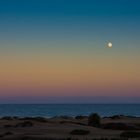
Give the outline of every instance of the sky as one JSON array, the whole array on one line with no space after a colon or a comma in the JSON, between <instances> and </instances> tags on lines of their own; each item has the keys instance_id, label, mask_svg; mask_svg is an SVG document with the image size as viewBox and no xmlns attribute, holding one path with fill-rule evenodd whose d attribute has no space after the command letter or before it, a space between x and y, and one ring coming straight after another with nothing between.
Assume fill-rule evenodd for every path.
<instances>
[{"instance_id":1,"label":"sky","mask_svg":"<svg viewBox=\"0 0 140 140\"><path fill-rule=\"evenodd\" d=\"M129 102L140 103L140 21L140 0L74 0L32 0L1 0L0 3L0 102L18 102L23 103L27 101L28 103L37 102L44 103L51 102L58 103L69 102L93 102ZM107 48L108 42L112 42L113 46L112 48Z\"/></svg>"}]
</instances>

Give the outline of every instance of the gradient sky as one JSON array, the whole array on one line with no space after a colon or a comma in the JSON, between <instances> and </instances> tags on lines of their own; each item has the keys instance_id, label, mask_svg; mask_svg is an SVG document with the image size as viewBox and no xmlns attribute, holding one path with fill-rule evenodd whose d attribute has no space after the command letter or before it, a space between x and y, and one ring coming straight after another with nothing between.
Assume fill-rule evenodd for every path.
<instances>
[{"instance_id":1,"label":"gradient sky","mask_svg":"<svg viewBox=\"0 0 140 140\"><path fill-rule=\"evenodd\" d=\"M97 101L105 101L109 102L117 98L119 102L122 99L128 103L133 96L133 102L139 102L138 97L140 100L140 7L140 0L54 0L1 0L0 3L0 101L9 101L11 97L15 102L19 100L23 102L28 99L29 102L36 101L41 101L45 98L46 102L52 100L55 102L63 102L64 100L71 101L75 98L75 102L82 101L92 102ZM109 49L106 47L108 42L113 42L113 48Z\"/></svg>"}]
</instances>

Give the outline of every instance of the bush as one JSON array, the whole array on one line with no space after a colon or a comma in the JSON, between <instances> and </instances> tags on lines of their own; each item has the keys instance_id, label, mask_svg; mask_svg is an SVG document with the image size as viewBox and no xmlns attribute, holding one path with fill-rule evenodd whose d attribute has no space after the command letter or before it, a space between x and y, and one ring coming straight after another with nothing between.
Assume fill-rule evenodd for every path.
<instances>
[{"instance_id":1,"label":"bush","mask_svg":"<svg viewBox=\"0 0 140 140\"><path fill-rule=\"evenodd\" d=\"M138 129L134 126L123 123L107 123L102 126L104 129L120 130L136 130Z\"/></svg>"},{"instance_id":2,"label":"bush","mask_svg":"<svg viewBox=\"0 0 140 140\"><path fill-rule=\"evenodd\" d=\"M0 118L3 120L13 120L13 117L7 116Z\"/></svg>"},{"instance_id":3,"label":"bush","mask_svg":"<svg viewBox=\"0 0 140 140\"><path fill-rule=\"evenodd\" d=\"M9 131L5 133L3 134L5 135L13 135L13 133Z\"/></svg>"},{"instance_id":4,"label":"bush","mask_svg":"<svg viewBox=\"0 0 140 140\"><path fill-rule=\"evenodd\" d=\"M122 117L119 115L114 115L110 117L110 118L114 120L115 119L120 119Z\"/></svg>"},{"instance_id":5,"label":"bush","mask_svg":"<svg viewBox=\"0 0 140 140\"><path fill-rule=\"evenodd\" d=\"M124 131L126 132L122 132L120 136L122 137L131 138L140 138L140 132L134 131Z\"/></svg>"},{"instance_id":6,"label":"bush","mask_svg":"<svg viewBox=\"0 0 140 140\"><path fill-rule=\"evenodd\" d=\"M72 131L71 130L70 134L75 135L86 135L90 133L90 131L86 130L76 129Z\"/></svg>"},{"instance_id":7,"label":"bush","mask_svg":"<svg viewBox=\"0 0 140 140\"><path fill-rule=\"evenodd\" d=\"M42 117L41 117L36 117L32 120L39 122L44 122L42 123L47 122L46 118Z\"/></svg>"},{"instance_id":8,"label":"bush","mask_svg":"<svg viewBox=\"0 0 140 140\"><path fill-rule=\"evenodd\" d=\"M13 125L7 124L2 127L7 128L13 127Z\"/></svg>"},{"instance_id":9,"label":"bush","mask_svg":"<svg viewBox=\"0 0 140 140\"><path fill-rule=\"evenodd\" d=\"M66 115L62 115L61 117L60 115L60 118L65 119L72 119L74 118Z\"/></svg>"},{"instance_id":10,"label":"bush","mask_svg":"<svg viewBox=\"0 0 140 140\"><path fill-rule=\"evenodd\" d=\"M26 117L24 118L20 118L20 120L27 120L31 121L44 122L42 123L47 122L46 118L42 117Z\"/></svg>"},{"instance_id":11,"label":"bush","mask_svg":"<svg viewBox=\"0 0 140 140\"><path fill-rule=\"evenodd\" d=\"M74 118L79 120L87 118L88 117L84 116L78 115L80 116L77 116Z\"/></svg>"},{"instance_id":12,"label":"bush","mask_svg":"<svg viewBox=\"0 0 140 140\"><path fill-rule=\"evenodd\" d=\"M14 126L16 127L32 127L34 124L32 122L28 121L24 121L24 122L19 123Z\"/></svg>"},{"instance_id":13,"label":"bush","mask_svg":"<svg viewBox=\"0 0 140 140\"><path fill-rule=\"evenodd\" d=\"M101 118L100 117L97 113L92 113L88 118L88 124L89 126L100 127Z\"/></svg>"},{"instance_id":14,"label":"bush","mask_svg":"<svg viewBox=\"0 0 140 140\"><path fill-rule=\"evenodd\" d=\"M6 133L0 135L1 138L9 135L13 135L13 133L9 131L8 132L4 132Z\"/></svg>"}]
</instances>

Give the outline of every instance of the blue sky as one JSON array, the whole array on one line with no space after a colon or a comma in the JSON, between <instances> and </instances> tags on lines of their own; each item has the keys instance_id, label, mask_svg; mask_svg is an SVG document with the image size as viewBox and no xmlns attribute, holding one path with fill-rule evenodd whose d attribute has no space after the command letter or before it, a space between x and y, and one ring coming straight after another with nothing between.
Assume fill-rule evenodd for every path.
<instances>
[{"instance_id":1,"label":"blue sky","mask_svg":"<svg viewBox=\"0 0 140 140\"><path fill-rule=\"evenodd\" d=\"M115 1L111 0L75 0L77 1L71 0L59 0L61 1L55 0L26 0L22 1L14 0L2 0L0 3L0 18L1 40L13 39L18 40L27 40L36 38L42 40L60 39L63 40L65 38L72 41L76 38L77 40L82 38L87 41L98 40L98 43L109 39L116 43L116 38L125 46L130 46L128 45L135 42L135 47L138 47L140 31L139 32L140 18L140 11L139 7L140 3L138 0L119 0Z\"/></svg>"},{"instance_id":2,"label":"blue sky","mask_svg":"<svg viewBox=\"0 0 140 140\"><path fill-rule=\"evenodd\" d=\"M104 96L108 96L108 89L104 85L113 84L114 91L110 91L109 93L114 92L113 96L117 96L116 90L121 91L125 91L123 97L127 96L131 97L133 93L130 91L136 91L134 95L139 96L140 79L139 75L140 67L139 59L140 45L140 0L0 0L0 56L1 70L0 75L3 80L0 81L0 91L4 91L4 86L9 90L5 92L1 92L0 96L6 95L10 97L12 96L22 96L22 90L28 91L28 81L30 86L34 85L31 91L36 91L36 87L40 88L42 86L46 88L45 82L49 82L43 77L48 76L50 81L59 81L57 82L51 83L52 89L56 88L55 95L59 96L56 92L61 82L63 89L58 92L60 92L67 88L73 90L80 87L80 91L85 91L81 88L89 82L90 90L102 92L96 88L103 90L102 95ZM110 40L113 44L113 49L109 51L104 48ZM102 80L101 73L104 78L107 78L108 82ZM54 72L52 66L58 66ZM25 75L31 72L32 77ZM14 95L16 89L20 93ZM51 72L57 73L55 77ZM78 93L78 96L83 95L83 93ZM50 72L46 71L49 66ZM59 79L60 74L62 74L62 78ZM95 80L91 78L94 74ZM79 81L79 83L75 80L76 77ZM69 69L65 68L68 64ZM48 66L44 66L47 62ZM74 73L72 68L75 68ZM85 80L82 76L85 75ZM94 95L97 96L98 92ZM12 71L8 71L9 68ZM78 72L76 76L74 74ZM120 84L122 82L124 86ZM42 89L46 91L48 89Z\"/></svg>"}]
</instances>

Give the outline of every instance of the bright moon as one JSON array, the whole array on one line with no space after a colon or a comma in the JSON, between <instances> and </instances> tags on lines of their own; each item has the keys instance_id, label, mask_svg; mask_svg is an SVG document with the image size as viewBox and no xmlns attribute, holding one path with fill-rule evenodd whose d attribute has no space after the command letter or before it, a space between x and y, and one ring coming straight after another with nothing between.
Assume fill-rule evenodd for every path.
<instances>
[{"instance_id":1,"label":"bright moon","mask_svg":"<svg viewBox=\"0 0 140 140\"><path fill-rule=\"evenodd\" d=\"M113 46L111 42L109 42L107 46L108 48L112 48L112 46Z\"/></svg>"}]
</instances>

